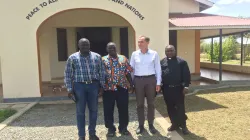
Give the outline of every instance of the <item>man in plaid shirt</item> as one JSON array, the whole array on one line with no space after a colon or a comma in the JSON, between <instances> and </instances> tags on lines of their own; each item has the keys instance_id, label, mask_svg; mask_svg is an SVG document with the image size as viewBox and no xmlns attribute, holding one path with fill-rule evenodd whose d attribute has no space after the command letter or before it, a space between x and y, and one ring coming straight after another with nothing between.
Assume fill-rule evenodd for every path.
<instances>
[{"instance_id":1,"label":"man in plaid shirt","mask_svg":"<svg viewBox=\"0 0 250 140\"><path fill-rule=\"evenodd\" d=\"M68 96L71 97L75 96L76 102L77 123L79 139L81 140L85 140L85 112L86 104L88 104L89 112L89 132L90 140L100 140L96 135L96 129L95 131L96 126L98 106L98 96L99 90L101 90L105 83L105 68L100 55L96 53L90 51L90 43L88 39L84 38L79 40L78 45L80 51L73 54L68 58L64 74L65 78L65 82L68 92Z\"/></svg>"}]
</instances>

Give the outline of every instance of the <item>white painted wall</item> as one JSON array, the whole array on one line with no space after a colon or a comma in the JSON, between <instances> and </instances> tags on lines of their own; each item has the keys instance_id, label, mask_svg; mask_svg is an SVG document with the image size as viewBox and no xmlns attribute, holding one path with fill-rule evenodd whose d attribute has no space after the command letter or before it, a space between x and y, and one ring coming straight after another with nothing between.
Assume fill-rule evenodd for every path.
<instances>
[{"instance_id":1,"label":"white painted wall","mask_svg":"<svg viewBox=\"0 0 250 140\"><path fill-rule=\"evenodd\" d=\"M128 29L128 33L129 37L128 36L129 44L129 59L131 56L133 51L136 49L137 43L135 39L135 35L134 37L135 34L133 29L131 28L133 27L129 27Z\"/></svg>"},{"instance_id":2,"label":"white painted wall","mask_svg":"<svg viewBox=\"0 0 250 140\"><path fill-rule=\"evenodd\" d=\"M116 45L117 49L117 53L121 53L120 48L120 28L118 27L113 27L112 30L112 40Z\"/></svg>"},{"instance_id":3,"label":"white painted wall","mask_svg":"<svg viewBox=\"0 0 250 140\"><path fill-rule=\"evenodd\" d=\"M2 84L2 78L1 65L1 56L0 58L0 84Z\"/></svg>"},{"instance_id":4,"label":"white painted wall","mask_svg":"<svg viewBox=\"0 0 250 140\"><path fill-rule=\"evenodd\" d=\"M178 12L185 13L199 13L199 3L193 0L169 0L169 13L180 13Z\"/></svg>"},{"instance_id":5,"label":"white painted wall","mask_svg":"<svg viewBox=\"0 0 250 140\"><path fill-rule=\"evenodd\" d=\"M178 56L179 56L187 61L188 64L190 69L190 72L193 73L195 72L195 30L184 30L182 31L178 31L177 34L177 52Z\"/></svg>"},{"instance_id":6,"label":"white painted wall","mask_svg":"<svg viewBox=\"0 0 250 140\"><path fill-rule=\"evenodd\" d=\"M1 53L3 52L3 44L4 46L3 42L4 43L1 37L0 40L0 84L2 84L2 78L1 65L1 55L2 57Z\"/></svg>"},{"instance_id":7,"label":"white painted wall","mask_svg":"<svg viewBox=\"0 0 250 140\"><path fill-rule=\"evenodd\" d=\"M52 32L53 30L51 27L51 29L44 33L40 35L39 39L40 51L41 68L42 80L43 81L51 81L50 62L50 48L54 47L53 46L51 42L53 41L53 38L52 34L53 36Z\"/></svg>"}]
</instances>

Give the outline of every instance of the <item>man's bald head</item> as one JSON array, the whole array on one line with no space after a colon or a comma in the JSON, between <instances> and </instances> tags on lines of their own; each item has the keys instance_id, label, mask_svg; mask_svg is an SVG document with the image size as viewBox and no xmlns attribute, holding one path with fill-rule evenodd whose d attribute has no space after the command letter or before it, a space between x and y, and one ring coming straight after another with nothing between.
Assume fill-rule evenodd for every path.
<instances>
[{"instance_id":1,"label":"man's bald head","mask_svg":"<svg viewBox=\"0 0 250 140\"><path fill-rule=\"evenodd\" d=\"M78 45L78 46L80 50L81 54L85 54L89 53L90 49L90 43L88 39L84 38L83 38L79 40Z\"/></svg>"},{"instance_id":2,"label":"man's bald head","mask_svg":"<svg viewBox=\"0 0 250 140\"><path fill-rule=\"evenodd\" d=\"M175 52L175 47L172 45L167 45L165 48L165 50L170 49L174 50Z\"/></svg>"},{"instance_id":3,"label":"man's bald head","mask_svg":"<svg viewBox=\"0 0 250 140\"><path fill-rule=\"evenodd\" d=\"M116 48L116 44L113 42L111 42L107 44L107 50L108 54L112 57L116 57L117 55Z\"/></svg>"},{"instance_id":4,"label":"man's bald head","mask_svg":"<svg viewBox=\"0 0 250 140\"><path fill-rule=\"evenodd\" d=\"M81 43L85 43L83 42L90 43L88 39L84 38L81 38L78 43L80 44Z\"/></svg>"},{"instance_id":5,"label":"man's bald head","mask_svg":"<svg viewBox=\"0 0 250 140\"><path fill-rule=\"evenodd\" d=\"M167 47L166 45L165 52L166 56L171 58L176 56L176 50L174 46L172 45L168 45Z\"/></svg>"}]
</instances>

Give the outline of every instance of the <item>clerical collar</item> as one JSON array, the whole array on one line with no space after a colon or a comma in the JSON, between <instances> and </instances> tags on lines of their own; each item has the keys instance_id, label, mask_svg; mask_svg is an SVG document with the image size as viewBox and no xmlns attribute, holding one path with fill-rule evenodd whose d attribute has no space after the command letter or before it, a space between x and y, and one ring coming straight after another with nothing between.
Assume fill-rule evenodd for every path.
<instances>
[{"instance_id":1,"label":"clerical collar","mask_svg":"<svg viewBox=\"0 0 250 140\"><path fill-rule=\"evenodd\" d=\"M174 57L167 57L168 60L172 60L176 59L176 56L172 56Z\"/></svg>"}]
</instances>

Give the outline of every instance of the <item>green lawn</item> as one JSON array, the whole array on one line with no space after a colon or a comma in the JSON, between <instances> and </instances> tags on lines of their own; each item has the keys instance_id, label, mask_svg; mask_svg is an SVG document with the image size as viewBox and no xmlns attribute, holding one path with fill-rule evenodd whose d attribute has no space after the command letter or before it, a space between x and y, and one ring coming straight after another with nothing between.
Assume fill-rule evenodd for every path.
<instances>
[{"instance_id":1,"label":"green lawn","mask_svg":"<svg viewBox=\"0 0 250 140\"><path fill-rule=\"evenodd\" d=\"M235 65L240 65L240 60L227 60L229 61L222 62L222 64ZM200 62L211 62L211 61L205 58L200 58ZM243 61L243 66L250 66L250 61L245 61L244 63ZM217 64L220 62L214 62L213 63Z\"/></svg>"},{"instance_id":2,"label":"green lawn","mask_svg":"<svg viewBox=\"0 0 250 140\"><path fill-rule=\"evenodd\" d=\"M182 137L186 140L245 140L250 138L250 92L250 87L248 88L235 88L223 89L208 91L194 95L187 96L185 102L186 113L188 117L187 124L188 127L191 132L191 134L184 136L179 132ZM155 104L156 102L156 109L169 121L165 103L164 102L163 98L157 98Z\"/></svg>"},{"instance_id":3,"label":"green lawn","mask_svg":"<svg viewBox=\"0 0 250 140\"><path fill-rule=\"evenodd\" d=\"M4 120L8 118L17 112L16 110L10 109L1 109L0 112L0 123L4 121Z\"/></svg>"}]
</instances>

